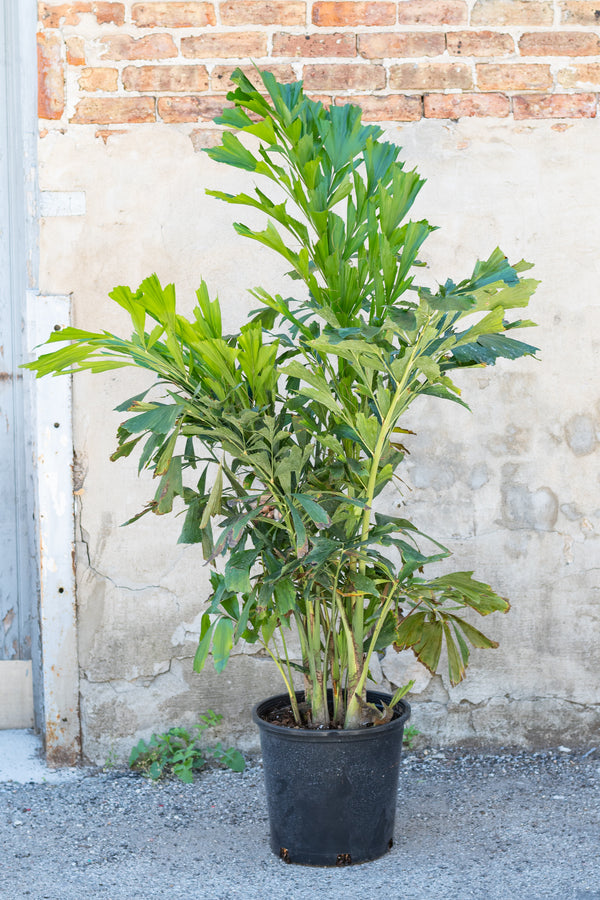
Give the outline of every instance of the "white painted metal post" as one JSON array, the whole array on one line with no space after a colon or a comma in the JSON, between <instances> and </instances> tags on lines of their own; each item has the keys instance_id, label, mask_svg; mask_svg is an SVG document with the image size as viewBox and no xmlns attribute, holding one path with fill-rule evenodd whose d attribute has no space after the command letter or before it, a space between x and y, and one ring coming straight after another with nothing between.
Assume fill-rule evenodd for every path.
<instances>
[{"instance_id":1,"label":"white painted metal post","mask_svg":"<svg viewBox=\"0 0 600 900\"><path fill-rule=\"evenodd\" d=\"M45 737L48 765L73 765L80 755L79 688L76 605L74 566L74 511L72 478L73 452L71 409L71 379L67 377L38 379L36 392L37 414L37 459L40 544L40 605L43 669ZM33 345L38 345L48 337L51 331L67 326L70 320L70 298L65 296L33 296L30 305L30 331Z\"/></svg>"}]
</instances>

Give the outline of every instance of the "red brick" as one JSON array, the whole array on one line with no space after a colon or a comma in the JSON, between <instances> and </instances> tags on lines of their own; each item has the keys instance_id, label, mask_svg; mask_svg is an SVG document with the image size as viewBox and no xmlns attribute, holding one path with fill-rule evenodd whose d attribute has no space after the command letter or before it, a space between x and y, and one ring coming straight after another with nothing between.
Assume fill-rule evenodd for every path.
<instances>
[{"instance_id":1,"label":"red brick","mask_svg":"<svg viewBox=\"0 0 600 900\"><path fill-rule=\"evenodd\" d=\"M424 99L424 116L428 118L457 119L464 117L507 117L510 112L510 100L502 94L490 94L425 94Z\"/></svg>"},{"instance_id":2,"label":"red brick","mask_svg":"<svg viewBox=\"0 0 600 900\"><path fill-rule=\"evenodd\" d=\"M410 90L441 90L457 88L469 90L473 87L471 71L468 66L461 64L437 63L408 63L390 68L390 74L389 85L391 89Z\"/></svg>"},{"instance_id":3,"label":"red brick","mask_svg":"<svg viewBox=\"0 0 600 900\"><path fill-rule=\"evenodd\" d=\"M445 38L443 33L408 33L389 32L385 33L371 33L358 35L360 56L372 59L436 56L444 54L445 48Z\"/></svg>"},{"instance_id":4,"label":"red brick","mask_svg":"<svg viewBox=\"0 0 600 900\"><path fill-rule=\"evenodd\" d=\"M69 66L80 66L85 65L86 61L85 56L85 42L83 38L74 36L66 39L66 60Z\"/></svg>"},{"instance_id":5,"label":"red brick","mask_svg":"<svg viewBox=\"0 0 600 900\"><path fill-rule=\"evenodd\" d=\"M116 91L118 86L118 70L113 68L99 67L95 68L84 68L81 73L78 82L79 88L84 91Z\"/></svg>"},{"instance_id":6,"label":"red brick","mask_svg":"<svg viewBox=\"0 0 600 900\"><path fill-rule=\"evenodd\" d=\"M304 66L303 79L307 90L337 91L356 90L368 91L373 90L379 90L385 87L386 77L385 69L381 66L375 65L311 64Z\"/></svg>"},{"instance_id":7,"label":"red brick","mask_svg":"<svg viewBox=\"0 0 600 900\"><path fill-rule=\"evenodd\" d=\"M317 2L313 4L312 20L314 24L325 27L354 26L372 26L393 25L396 21L396 14L395 3L389 2L357 2L353 0L350 2Z\"/></svg>"},{"instance_id":8,"label":"red brick","mask_svg":"<svg viewBox=\"0 0 600 900\"><path fill-rule=\"evenodd\" d=\"M91 13L91 2L77 2L75 3L66 3L54 6L49 4L43 3L38 3L38 18L43 27L48 28L58 28L62 25L77 25L80 21L80 14L85 13Z\"/></svg>"},{"instance_id":9,"label":"red brick","mask_svg":"<svg viewBox=\"0 0 600 900\"><path fill-rule=\"evenodd\" d=\"M58 34L45 35L40 33L37 36L38 82L38 116L42 119L57 120L61 118L64 111L65 94L64 83L64 73L62 59L62 41Z\"/></svg>"},{"instance_id":10,"label":"red brick","mask_svg":"<svg viewBox=\"0 0 600 900\"><path fill-rule=\"evenodd\" d=\"M110 23L117 25L123 25L125 9L123 3L103 2L76 2L57 5L40 3L38 7L38 17L43 26L47 28L58 28L62 25L77 25L80 21L80 15L92 13L99 24Z\"/></svg>"},{"instance_id":11,"label":"red brick","mask_svg":"<svg viewBox=\"0 0 600 900\"><path fill-rule=\"evenodd\" d=\"M127 66L123 71L122 76L124 89L130 91L148 92L152 91L165 92L207 91L208 87L208 75L205 66L176 66Z\"/></svg>"},{"instance_id":12,"label":"red brick","mask_svg":"<svg viewBox=\"0 0 600 900\"><path fill-rule=\"evenodd\" d=\"M383 96L377 96L369 95L352 97L352 103L361 107L363 112L363 120L380 122L387 121L416 121L422 118L422 97L418 95L403 95L392 94ZM335 105L342 105L347 102L347 98L338 98Z\"/></svg>"},{"instance_id":13,"label":"red brick","mask_svg":"<svg viewBox=\"0 0 600 900\"><path fill-rule=\"evenodd\" d=\"M597 88L600 87L600 63L589 63L587 64L573 65L559 71L557 75L557 83L564 88L571 89L584 86L588 87L591 85Z\"/></svg>"},{"instance_id":14,"label":"red brick","mask_svg":"<svg viewBox=\"0 0 600 900\"><path fill-rule=\"evenodd\" d=\"M538 91L552 88L553 81L549 65L506 64L506 65L482 64L476 66L477 82L481 91Z\"/></svg>"},{"instance_id":15,"label":"red brick","mask_svg":"<svg viewBox=\"0 0 600 900\"><path fill-rule=\"evenodd\" d=\"M160 118L167 123L206 121L211 121L222 114L224 108L232 106L223 96L208 96L204 97L190 96L183 97L162 97L158 99L158 113Z\"/></svg>"},{"instance_id":16,"label":"red brick","mask_svg":"<svg viewBox=\"0 0 600 900\"><path fill-rule=\"evenodd\" d=\"M319 102L326 108L328 108L336 103L335 97L330 94L324 94L316 93L311 91L306 94L315 102ZM340 99L341 105L351 102L351 99L346 97Z\"/></svg>"},{"instance_id":17,"label":"red brick","mask_svg":"<svg viewBox=\"0 0 600 900\"><path fill-rule=\"evenodd\" d=\"M513 38L507 34L489 31L473 32L464 31L460 32L451 32L446 35L446 41L448 52L451 56L480 57L506 56L514 53L515 49Z\"/></svg>"},{"instance_id":18,"label":"red brick","mask_svg":"<svg viewBox=\"0 0 600 900\"><path fill-rule=\"evenodd\" d=\"M125 14L124 4L120 3L104 2L92 3L95 18L99 24L111 23L116 25L120 25L124 24L124 12Z\"/></svg>"},{"instance_id":19,"label":"red brick","mask_svg":"<svg viewBox=\"0 0 600 900\"><path fill-rule=\"evenodd\" d=\"M595 34L580 32L552 32L540 33L524 33L519 41L519 49L522 56L583 56L600 54L600 38Z\"/></svg>"},{"instance_id":20,"label":"red brick","mask_svg":"<svg viewBox=\"0 0 600 900\"><path fill-rule=\"evenodd\" d=\"M115 136L119 134L126 134L128 129L118 129L112 128L110 129L98 129L95 133L95 138L101 138L106 146L108 141L109 137Z\"/></svg>"},{"instance_id":21,"label":"red brick","mask_svg":"<svg viewBox=\"0 0 600 900\"><path fill-rule=\"evenodd\" d=\"M306 25L306 3L293 0L272 0L268 2L264 0L232 0L232 2L220 3L221 21L223 25L239 25L246 24L269 25Z\"/></svg>"},{"instance_id":22,"label":"red brick","mask_svg":"<svg viewBox=\"0 0 600 900\"><path fill-rule=\"evenodd\" d=\"M439 25L443 24L450 25L456 25L467 24L468 18L467 4L461 0L451 0L447 3L442 0L399 0L398 5L398 24Z\"/></svg>"},{"instance_id":23,"label":"red brick","mask_svg":"<svg viewBox=\"0 0 600 900\"><path fill-rule=\"evenodd\" d=\"M256 59L267 55L267 35L258 32L236 33L230 32L222 34L206 34L182 38L181 45L182 55L187 58L205 59L250 58Z\"/></svg>"},{"instance_id":24,"label":"red brick","mask_svg":"<svg viewBox=\"0 0 600 900\"><path fill-rule=\"evenodd\" d=\"M591 93L582 94L543 94L523 96L514 96L513 101L513 113L515 119L546 118L592 118L596 116L596 95Z\"/></svg>"},{"instance_id":25,"label":"red brick","mask_svg":"<svg viewBox=\"0 0 600 900\"><path fill-rule=\"evenodd\" d=\"M485 25L489 26L508 25L552 25L554 18L553 2L533 2L533 0L479 0L475 4L471 13L471 25Z\"/></svg>"},{"instance_id":26,"label":"red brick","mask_svg":"<svg viewBox=\"0 0 600 900\"><path fill-rule=\"evenodd\" d=\"M79 124L147 123L156 121L155 110L155 100L151 97L142 97L128 98L116 97L106 98L85 98L79 101L76 107L74 117L69 121Z\"/></svg>"},{"instance_id":27,"label":"red brick","mask_svg":"<svg viewBox=\"0 0 600 900\"><path fill-rule=\"evenodd\" d=\"M106 59L117 60L148 60L172 58L177 56L178 52L172 37L167 34L148 35L137 40L126 34L119 34L103 38L102 43L107 49L101 56Z\"/></svg>"},{"instance_id":28,"label":"red brick","mask_svg":"<svg viewBox=\"0 0 600 900\"><path fill-rule=\"evenodd\" d=\"M132 17L135 24L140 27L202 27L216 24L216 18L213 3L209 2L151 2L149 3L134 3L132 10Z\"/></svg>"},{"instance_id":29,"label":"red brick","mask_svg":"<svg viewBox=\"0 0 600 900\"><path fill-rule=\"evenodd\" d=\"M356 35L351 33L313 34L295 35L279 33L274 35L272 56L277 57L295 57L312 58L316 57L327 58L352 57L356 56Z\"/></svg>"},{"instance_id":30,"label":"red brick","mask_svg":"<svg viewBox=\"0 0 600 900\"><path fill-rule=\"evenodd\" d=\"M224 92L233 90L236 86L230 80L230 76L237 66L216 66L211 72L212 91ZM270 65L261 66L261 70L265 70L270 72L281 82L288 83L297 79L292 68L288 65L280 65L274 64ZM254 68L249 66L241 66L242 71L257 88L264 90L262 83Z\"/></svg>"},{"instance_id":31,"label":"red brick","mask_svg":"<svg viewBox=\"0 0 600 900\"><path fill-rule=\"evenodd\" d=\"M582 2L582 0L571 0L571 2L562 2L559 4L561 13L561 21L566 24L571 25L577 25L596 26L600 25L600 3L596 0L593 2Z\"/></svg>"}]
</instances>

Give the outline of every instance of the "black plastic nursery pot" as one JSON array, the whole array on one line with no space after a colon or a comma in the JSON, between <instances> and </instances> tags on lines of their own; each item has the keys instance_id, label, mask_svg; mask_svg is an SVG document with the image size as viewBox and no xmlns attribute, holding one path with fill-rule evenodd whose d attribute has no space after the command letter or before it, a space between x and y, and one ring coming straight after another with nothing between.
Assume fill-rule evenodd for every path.
<instances>
[{"instance_id":1,"label":"black plastic nursery pot","mask_svg":"<svg viewBox=\"0 0 600 900\"><path fill-rule=\"evenodd\" d=\"M400 761L404 726L410 715L410 705L402 699L396 706L396 716L389 723L353 730L326 730L296 729L270 723L263 718L269 711L289 705L289 695L281 693L254 706L253 719L259 727L273 852L288 863L318 866L344 866L376 859L392 848ZM368 703L390 702L390 695L378 692L368 692ZM303 701L304 692L297 692L298 701Z\"/></svg>"}]
</instances>

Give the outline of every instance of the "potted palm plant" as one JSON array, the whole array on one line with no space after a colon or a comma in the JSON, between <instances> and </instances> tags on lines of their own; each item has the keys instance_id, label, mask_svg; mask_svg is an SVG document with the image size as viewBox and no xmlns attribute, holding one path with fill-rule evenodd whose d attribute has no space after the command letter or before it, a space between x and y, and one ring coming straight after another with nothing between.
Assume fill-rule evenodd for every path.
<instances>
[{"instance_id":1,"label":"potted palm plant","mask_svg":"<svg viewBox=\"0 0 600 900\"><path fill-rule=\"evenodd\" d=\"M403 415L423 395L465 404L450 372L535 354L535 348L514 338L511 332L532 322L507 320L505 311L526 306L537 282L521 276L529 264L511 265L499 249L475 265L472 275L457 283L449 279L435 290L418 285L418 253L433 226L407 217L424 180L399 161L400 148L382 140L379 126L363 124L358 106L326 107L305 97L301 83L281 84L264 72L260 91L238 70L233 77L232 105L217 121L225 126L222 145L207 151L213 160L245 170L259 182L251 193L208 192L223 201L260 210L268 219L263 231L236 223L235 231L279 253L289 265L294 297L253 290L258 307L236 334L223 334L219 304L202 281L191 320L177 313L174 288L151 276L135 291L119 286L109 295L132 316L132 338L69 328L50 336L49 343L68 342L29 365L40 375L133 366L148 369L155 377L154 388L125 401L114 460L140 450L140 466L159 479L155 496L133 520L149 512L163 515L184 504L185 516L180 541L199 544L214 570L193 668L201 672L210 653L217 671L225 668L233 646L241 641L256 645L272 658L283 680L286 693L259 704L252 713L261 730L273 850L289 862L336 865L376 858L391 847L402 731L410 709L402 698L410 684L389 696L366 690L371 661L386 648L410 649L432 673L438 669L443 646L452 684L463 679L470 649L497 646L472 623L473 615L508 611L509 603L467 571L427 575L425 568L448 557L449 551L406 519L375 512L377 497L394 483L405 455Z\"/></svg>"}]
</instances>

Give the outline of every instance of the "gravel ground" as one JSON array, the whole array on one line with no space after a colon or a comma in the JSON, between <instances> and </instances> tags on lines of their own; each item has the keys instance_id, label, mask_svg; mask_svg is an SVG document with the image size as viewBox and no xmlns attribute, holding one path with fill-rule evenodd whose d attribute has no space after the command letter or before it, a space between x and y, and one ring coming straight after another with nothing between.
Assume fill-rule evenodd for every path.
<instances>
[{"instance_id":1,"label":"gravel ground","mask_svg":"<svg viewBox=\"0 0 600 900\"><path fill-rule=\"evenodd\" d=\"M364 865L339 869L317 869L287 865L270 853L260 760L252 762L242 775L215 769L200 774L191 786L174 780L153 784L137 774L117 770L102 772L83 770L78 779L58 784L0 783L0 898L8 900L80 900L84 898L123 900L181 897L215 900L255 900L283 896L289 900L399 898L417 900L600 900L600 750L580 754L556 751L528 754L481 755L456 750L409 753L403 757L394 848L384 858Z\"/></svg>"}]
</instances>

